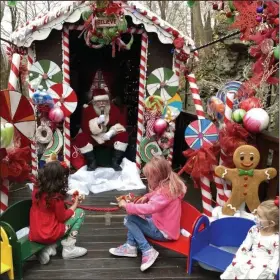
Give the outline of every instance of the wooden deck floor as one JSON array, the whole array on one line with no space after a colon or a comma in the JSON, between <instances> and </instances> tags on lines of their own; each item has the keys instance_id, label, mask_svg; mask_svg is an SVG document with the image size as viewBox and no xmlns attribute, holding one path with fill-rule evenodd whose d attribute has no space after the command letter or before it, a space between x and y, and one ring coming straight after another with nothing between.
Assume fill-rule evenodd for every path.
<instances>
[{"instance_id":1,"label":"wooden deck floor","mask_svg":"<svg viewBox=\"0 0 280 280\"><path fill-rule=\"evenodd\" d=\"M100 279L104 280L111 279L162 279L219 279L219 274L207 271L197 266L194 267L192 275L188 275L185 271L186 259L184 256L177 254L161 248L157 248L160 253L159 257L154 266L144 273L140 271L140 267L141 257L128 259L111 256L108 251L111 247L118 246L124 242L126 237L126 231L123 222L124 212L114 212L112 216L110 225L105 225L105 220L104 213L91 212L87 212L85 222L80 232L77 245L82 246L88 249L88 254L82 258L71 260L63 260L59 251L57 256L53 257L48 265L42 265L34 258L29 260L24 267L24 279L28 280L53 279ZM114 191L95 195L91 195L86 198L85 205L109 207L109 204L119 192ZM10 205L19 200L30 198L31 191L27 188L10 192ZM196 200L195 207L199 198L194 199L199 192L193 192L189 188L188 199L190 201ZM135 190L134 193L143 193Z\"/></svg>"}]
</instances>

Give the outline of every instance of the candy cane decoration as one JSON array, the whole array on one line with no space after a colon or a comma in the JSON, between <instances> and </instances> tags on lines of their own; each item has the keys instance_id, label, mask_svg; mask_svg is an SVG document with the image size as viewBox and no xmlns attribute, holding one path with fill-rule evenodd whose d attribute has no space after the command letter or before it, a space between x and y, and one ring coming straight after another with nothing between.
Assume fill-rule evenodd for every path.
<instances>
[{"instance_id":1,"label":"candy cane decoration","mask_svg":"<svg viewBox=\"0 0 280 280\"><path fill-rule=\"evenodd\" d=\"M200 186L202 197L202 199L203 213L208 216L211 217L213 208L212 207L212 197L210 185L210 180L206 177L202 177L200 180ZM196 113L198 117L198 119L205 119L205 114L203 109L202 102L200 96L199 91L194 74L188 74L187 77L192 95L193 100L195 105Z\"/></svg>"},{"instance_id":2,"label":"candy cane decoration","mask_svg":"<svg viewBox=\"0 0 280 280\"><path fill-rule=\"evenodd\" d=\"M69 39L69 28L66 26L64 26L62 34L62 41L63 59L62 68L63 72L64 82L65 84L70 85L70 60ZM70 118L66 116L64 123L64 159L68 167L70 167L71 157L71 145L70 141L71 137L70 132Z\"/></svg>"},{"instance_id":3,"label":"candy cane decoration","mask_svg":"<svg viewBox=\"0 0 280 280\"><path fill-rule=\"evenodd\" d=\"M28 69L29 71L32 65L35 61L35 54L31 46L30 48L29 46L27 54L28 65ZM28 86L29 96L31 99L34 92L34 88L33 90L31 86L28 82Z\"/></svg>"},{"instance_id":4,"label":"candy cane decoration","mask_svg":"<svg viewBox=\"0 0 280 280\"><path fill-rule=\"evenodd\" d=\"M142 32L141 45L140 66L139 85L138 106L138 110L137 131L136 152L136 165L139 172L140 174L141 168L141 158L139 148L140 150L140 143L142 139L144 132L144 100L145 96L146 80L147 60L148 46L148 36L146 32Z\"/></svg>"},{"instance_id":5,"label":"candy cane decoration","mask_svg":"<svg viewBox=\"0 0 280 280\"><path fill-rule=\"evenodd\" d=\"M37 176L38 166L37 147L35 136L33 140L32 138L31 147L31 163L32 175L36 177ZM31 48L33 47L29 47L28 50L27 55L28 65L28 69L29 71L31 67L35 61L35 51ZM29 96L31 98L33 94L34 91L31 86L29 82L28 84ZM34 110L35 118L37 117L36 106L34 106ZM36 127L37 129L37 124Z\"/></svg>"},{"instance_id":6,"label":"candy cane decoration","mask_svg":"<svg viewBox=\"0 0 280 280\"><path fill-rule=\"evenodd\" d=\"M10 72L8 84L8 89L10 90L17 91L18 87L19 79L19 69L20 65L21 57L18 53L14 53L12 57Z\"/></svg>"},{"instance_id":7,"label":"candy cane decoration","mask_svg":"<svg viewBox=\"0 0 280 280\"><path fill-rule=\"evenodd\" d=\"M234 104L235 92L233 91L229 91L226 96L226 102L224 118L225 125L226 125L230 122L232 122L232 113ZM222 179L224 189L225 197L226 202L229 198L231 186L231 183ZM224 165L227 156L223 150L221 148L221 151L219 163L220 165Z\"/></svg>"},{"instance_id":8,"label":"candy cane decoration","mask_svg":"<svg viewBox=\"0 0 280 280\"><path fill-rule=\"evenodd\" d=\"M9 181L6 179L0 179L1 183L0 192L1 197L0 204L0 214L2 214L8 207L8 201L9 185Z\"/></svg>"},{"instance_id":9,"label":"candy cane decoration","mask_svg":"<svg viewBox=\"0 0 280 280\"><path fill-rule=\"evenodd\" d=\"M198 117L198 119L205 119L205 114L203 109L203 105L199 94L199 90L197 84L196 79L194 75L195 74L190 74L186 76L188 77L187 78L189 83L190 89L195 107L196 113Z\"/></svg>"},{"instance_id":10,"label":"candy cane decoration","mask_svg":"<svg viewBox=\"0 0 280 280\"><path fill-rule=\"evenodd\" d=\"M235 92L231 91L229 91L226 96L226 103L224 117L224 121L227 126L227 123L232 122L232 114L234 102Z\"/></svg>"}]
</instances>

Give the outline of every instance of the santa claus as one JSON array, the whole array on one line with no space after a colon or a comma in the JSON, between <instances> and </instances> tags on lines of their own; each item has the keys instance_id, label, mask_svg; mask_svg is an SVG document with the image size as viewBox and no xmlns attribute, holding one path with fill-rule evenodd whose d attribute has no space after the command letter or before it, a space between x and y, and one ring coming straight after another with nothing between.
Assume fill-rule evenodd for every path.
<instances>
[{"instance_id":1,"label":"santa claus","mask_svg":"<svg viewBox=\"0 0 280 280\"><path fill-rule=\"evenodd\" d=\"M95 158L94 148L100 145L110 146L114 148L114 152L112 160L112 168L116 171L121 171L120 163L128 145L128 134L126 131L126 119L117 106L110 102L109 93L105 88L96 88L92 90L93 96L92 100L89 104L84 106L81 124L82 132L78 134L75 140L75 143L77 147L84 156L86 160L88 168L88 171L92 171L97 168L96 157Z\"/></svg>"}]
</instances>

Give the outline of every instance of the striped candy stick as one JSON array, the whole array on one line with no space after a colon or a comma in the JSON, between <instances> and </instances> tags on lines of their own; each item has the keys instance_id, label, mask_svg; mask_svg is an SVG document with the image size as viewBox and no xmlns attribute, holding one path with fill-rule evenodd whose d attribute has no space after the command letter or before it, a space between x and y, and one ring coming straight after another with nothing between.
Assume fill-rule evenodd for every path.
<instances>
[{"instance_id":1,"label":"striped candy stick","mask_svg":"<svg viewBox=\"0 0 280 280\"><path fill-rule=\"evenodd\" d=\"M205 114L203 109L203 105L199 94L199 90L197 84L196 79L194 75L195 74L190 74L186 76L188 77L187 78L190 86L190 89L195 107L196 113L198 117L198 119L205 119Z\"/></svg>"},{"instance_id":2,"label":"striped candy stick","mask_svg":"<svg viewBox=\"0 0 280 280\"><path fill-rule=\"evenodd\" d=\"M202 197L202 202L203 210L204 214L208 216L212 216L212 209L213 211L212 204L212 197L210 185L210 180L206 177L202 177L200 181L200 186ZM196 113L198 117L198 119L205 119L205 114L203 109L202 102L200 96L199 91L194 74L188 74L187 77L192 95L193 100L195 105Z\"/></svg>"},{"instance_id":3,"label":"striped candy stick","mask_svg":"<svg viewBox=\"0 0 280 280\"><path fill-rule=\"evenodd\" d=\"M35 138L33 138L31 144L31 161L32 175L37 176L38 166L37 147L36 141ZM32 69L31 68L31 67L35 61L35 53L31 46L30 48L29 46L27 54L28 66L28 70ZM29 96L31 99L34 92L29 82L28 84ZM36 116L37 116L36 107L37 106L32 107L34 108L35 120L37 119ZM37 125L36 123L36 127L37 129Z\"/></svg>"},{"instance_id":4,"label":"striped candy stick","mask_svg":"<svg viewBox=\"0 0 280 280\"><path fill-rule=\"evenodd\" d=\"M8 207L8 203L9 185L9 180L0 178L1 183L0 186L0 214L2 214Z\"/></svg>"},{"instance_id":5,"label":"striped candy stick","mask_svg":"<svg viewBox=\"0 0 280 280\"><path fill-rule=\"evenodd\" d=\"M226 96L226 104L225 108L224 121L225 125L226 125L231 122L232 122L232 113L234 104L235 92L233 91L229 91ZM223 183L224 190L225 194L225 200L227 201L229 199L231 187L231 183L222 179ZM223 150L221 149L220 159L219 161L219 165L224 165L226 160L227 156Z\"/></svg>"},{"instance_id":6,"label":"striped candy stick","mask_svg":"<svg viewBox=\"0 0 280 280\"><path fill-rule=\"evenodd\" d=\"M146 80L147 60L148 46L148 36L146 32L142 32L141 44L140 65L139 85L138 106L137 132L136 151L136 165L139 172L140 174L141 168L141 158L139 148L140 150L140 143L142 139L144 132L144 100L145 96Z\"/></svg>"},{"instance_id":7,"label":"striped candy stick","mask_svg":"<svg viewBox=\"0 0 280 280\"><path fill-rule=\"evenodd\" d=\"M14 53L12 57L10 72L8 84L8 89L11 90L16 91L18 90L19 76L19 69L20 65L21 57L18 53Z\"/></svg>"},{"instance_id":8,"label":"striped candy stick","mask_svg":"<svg viewBox=\"0 0 280 280\"><path fill-rule=\"evenodd\" d=\"M66 26L64 26L62 34L62 40L63 60L62 67L63 73L64 83L68 85L70 85L70 60L69 39L69 28ZM64 121L64 159L68 167L70 167L71 159L71 145L70 140L71 142L70 127L70 118L66 117Z\"/></svg>"}]
</instances>

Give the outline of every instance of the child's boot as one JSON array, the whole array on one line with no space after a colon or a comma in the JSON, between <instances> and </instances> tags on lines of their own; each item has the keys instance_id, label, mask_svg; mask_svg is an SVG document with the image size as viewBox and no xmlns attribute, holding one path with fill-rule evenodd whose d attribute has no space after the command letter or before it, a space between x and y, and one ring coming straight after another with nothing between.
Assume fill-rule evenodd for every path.
<instances>
[{"instance_id":1,"label":"child's boot","mask_svg":"<svg viewBox=\"0 0 280 280\"><path fill-rule=\"evenodd\" d=\"M153 248L152 248L147 251L143 253L141 266L140 269L141 271L145 271L146 270L153 265L153 264L157 258L159 254L160 253Z\"/></svg>"},{"instance_id":2,"label":"child's boot","mask_svg":"<svg viewBox=\"0 0 280 280\"><path fill-rule=\"evenodd\" d=\"M77 247L75 246L76 240L75 238L68 237L68 238L61 241L62 247L63 245L62 257L65 259L69 259L81 257L87 253L87 249L81 247Z\"/></svg>"}]
</instances>

